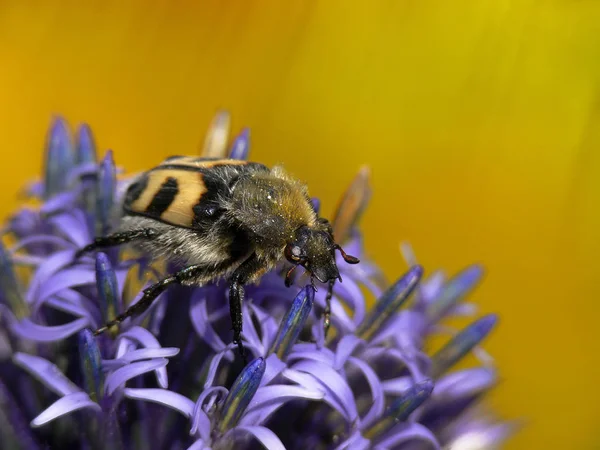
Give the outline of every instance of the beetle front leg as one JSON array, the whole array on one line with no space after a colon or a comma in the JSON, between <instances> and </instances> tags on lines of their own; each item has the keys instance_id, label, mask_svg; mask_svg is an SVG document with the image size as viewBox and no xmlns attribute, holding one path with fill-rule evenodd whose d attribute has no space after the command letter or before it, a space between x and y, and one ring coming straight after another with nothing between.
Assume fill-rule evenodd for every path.
<instances>
[{"instance_id":1,"label":"beetle front leg","mask_svg":"<svg viewBox=\"0 0 600 450\"><path fill-rule=\"evenodd\" d=\"M156 298L170 286L174 284L182 284L189 280L199 276L202 272L206 270L204 266L192 265L185 268L165 278L164 278L144 289L142 298L136 303L132 305L124 312L112 320L108 322L94 332L96 336L119 324L129 317L138 316L147 310L152 304Z\"/></svg>"}]
</instances>

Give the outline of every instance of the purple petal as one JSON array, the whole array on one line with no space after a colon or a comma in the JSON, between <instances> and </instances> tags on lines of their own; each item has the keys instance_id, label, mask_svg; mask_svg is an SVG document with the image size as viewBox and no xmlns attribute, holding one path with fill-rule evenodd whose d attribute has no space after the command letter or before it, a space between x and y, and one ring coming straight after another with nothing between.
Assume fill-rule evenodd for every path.
<instances>
[{"instance_id":1,"label":"purple petal","mask_svg":"<svg viewBox=\"0 0 600 450\"><path fill-rule=\"evenodd\" d=\"M449 316L464 317L469 317L473 316L477 313L479 309L477 305L470 303L462 303L457 305L450 309L448 313Z\"/></svg>"},{"instance_id":2,"label":"purple petal","mask_svg":"<svg viewBox=\"0 0 600 450\"><path fill-rule=\"evenodd\" d=\"M12 360L14 364L26 371L52 391L62 396L80 392L82 390L69 380L54 364L43 358L19 352L13 355Z\"/></svg>"},{"instance_id":3,"label":"purple petal","mask_svg":"<svg viewBox=\"0 0 600 450\"><path fill-rule=\"evenodd\" d=\"M267 310L257 305L252 302L248 302L248 307L256 317L257 320L263 333L269 335L274 336L279 326L279 321L273 317L272 311ZM229 313L229 307L225 308L227 313ZM262 339L265 341L265 338ZM225 316L226 314L222 315Z\"/></svg>"},{"instance_id":4,"label":"purple petal","mask_svg":"<svg viewBox=\"0 0 600 450\"><path fill-rule=\"evenodd\" d=\"M323 349L317 349L313 344L312 348L301 347L300 345L296 345L293 352L288 356L288 364L295 360L310 360L320 362L332 366L334 363L334 359L335 355L330 352L323 351Z\"/></svg>"},{"instance_id":5,"label":"purple petal","mask_svg":"<svg viewBox=\"0 0 600 450\"><path fill-rule=\"evenodd\" d=\"M398 448L399 444L414 441L423 441L427 442L432 450L441 450L440 445L432 432L424 426L417 423L403 423L400 424L390 431L386 437L378 442L373 448L375 450L387 450L391 448ZM458 447L446 447L449 449L454 449L458 450Z\"/></svg>"},{"instance_id":6,"label":"purple petal","mask_svg":"<svg viewBox=\"0 0 600 450\"><path fill-rule=\"evenodd\" d=\"M179 348L171 347L167 347L165 348L144 348L131 351L127 352L120 358L124 361L131 362L148 359L161 358L165 358L172 357L176 355L180 352Z\"/></svg>"},{"instance_id":7,"label":"purple petal","mask_svg":"<svg viewBox=\"0 0 600 450\"><path fill-rule=\"evenodd\" d=\"M204 297L195 301L190 308L190 318L193 326L198 336L212 348L216 352L222 352L227 346L221 339L218 334L214 329L208 317L208 314L206 308L206 301L208 300Z\"/></svg>"},{"instance_id":8,"label":"purple petal","mask_svg":"<svg viewBox=\"0 0 600 450\"><path fill-rule=\"evenodd\" d=\"M71 241L79 248L81 248L88 244L91 239L87 231L87 225L85 220L85 216L82 216L83 212L78 210L73 210L68 213L59 214L51 217L48 222L56 229L56 231Z\"/></svg>"},{"instance_id":9,"label":"purple petal","mask_svg":"<svg viewBox=\"0 0 600 450\"><path fill-rule=\"evenodd\" d=\"M230 346L224 350L217 353L213 356L210 362L206 378L204 385L204 388L208 388L212 385L217 374L218 369L221 362L224 358L232 362L234 358L233 353L230 349L233 346Z\"/></svg>"},{"instance_id":10,"label":"purple petal","mask_svg":"<svg viewBox=\"0 0 600 450\"><path fill-rule=\"evenodd\" d=\"M220 397L224 398L228 395L229 391L225 387L221 386L215 386L206 389L200 394L195 404L195 412L197 408L198 409L212 410L213 406L218 402L221 403Z\"/></svg>"},{"instance_id":11,"label":"purple petal","mask_svg":"<svg viewBox=\"0 0 600 450\"><path fill-rule=\"evenodd\" d=\"M15 266L23 266L36 267L40 265L41 263L45 261L45 257L40 257L29 255L13 255L12 259Z\"/></svg>"},{"instance_id":12,"label":"purple petal","mask_svg":"<svg viewBox=\"0 0 600 450\"><path fill-rule=\"evenodd\" d=\"M41 285L47 281L54 274L73 262L75 250L58 251L47 257L45 261L38 267L29 285L28 291L26 295L26 299L29 304L33 303L37 295Z\"/></svg>"},{"instance_id":13,"label":"purple petal","mask_svg":"<svg viewBox=\"0 0 600 450\"><path fill-rule=\"evenodd\" d=\"M29 182L23 190L24 195L28 198L32 198L41 199L44 194L44 183L37 181Z\"/></svg>"},{"instance_id":14,"label":"purple petal","mask_svg":"<svg viewBox=\"0 0 600 450\"><path fill-rule=\"evenodd\" d=\"M76 333L86 327L90 325L87 318L83 317L76 320L60 326L44 326L33 323L28 317L18 322L13 322L10 327L11 331L16 335L23 339L30 340L36 342L55 342L66 338Z\"/></svg>"},{"instance_id":15,"label":"purple petal","mask_svg":"<svg viewBox=\"0 0 600 450\"><path fill-rule=\"evenodd\" d=\"M319 400L323 399L325 394L320 390L310 390L300 386L278 385L273 385L260 387L249 405L243 418L241 419L240 424L247 425L259 425L263 423L279 408L289 401L294 399L313 400Z\"/></svg>"},{"instance_id":16,"label":"purple petal","mask_svg":"<svg viewBox=\"0 0 600 450\"><path fill-rule=\"evenodd\" d=\"M436 271L429 275L426 280L423 281L419 287L420 301L427 305L431 304L441 293L445 283L446 283L446 274L442 271Z\"/></svg>"},{"instance_id":17,"label":"purple petal","mask_svg":"<svg viewBox=\"0 0 600 450\"><path fill-rule=\"evenodd\" d=\"M243 314L243 327L244 331L243 336L248 345L249 346L257 349L257 354L262 355L266 354L266 350L262 342L254 325L254 321L252 320L253 312L248 308L246 304L243 304L242 308Z\"/></svg>"},{"instance_id":18,"label":"purple petal","mask_svg":"<svg viewBox=\"0 0 600 450\"><path fill-rule=\"evenodd\" d=\"M86 393L82 392L77 392L65 396L59 399L30 422L32 427L39 427L57 418L78 410L85 408L90 408L99 413L101 412L101 407L96 403L92 401Z\"/></svg>"},{"instance_id":19,"label":"purple petal","mask_svg":"<svg viewBox=\"0 0 600 450\"><path fill-rule=\"evenodd\" d=\"M362 426L368 426L376 418L381 416L384 410L385 402L385 397L383 387L379 378L372 368L366 363L360 359L351 356L348 361L359 369L365 377L369 385L371 392L372 406L362 419Z\"/></svg>"},{"instance_id":20,"label":"purple petal","mask_svg":"<svg viewBox=\"0 0 600 450\"><path fill-rule=\"evenodd\" d=\"M350 334L343 337L338 344L336 351L335 358L334 366L335 370L341 370L350 356L358 346L364 343L361 339L355 336Z\"/></svg>"},{"instance_id":21,"label":"purple petal","mask_svg":"<svg viewBox=\"0 0 600 450\"><path fill-rule=\"evenodd\" d=\"M424 370L429 368L430 362L428 357L424 353L413 350L409 352L403 349L381 347L371 348L366 349L362 354L363 359L370 361L377 359L393 358L394 359L407 367L412 377L416 380L421 380L425 377Z\"/></svg>"},{"instance_id":22,"label":"purple petal","mask_svg":"<svg viewBox=\"0 0 600 450\"><path fill-rule=\"evenodd\" d=\"M427 324L426 319L422 313L406 309L400 312L391 319L376 332L370 341L371 345L377 345L384 342L389 338L395 338L396 342L402 341L402 345L407 348L413 348L420 347L420 340L426 329Z\"/></svg>"},{"instance_id":23,"label":"purple petal","mask_svg":"<svg viewBox=\"0 0 600 450\"><path fill-rule=\"evenodd\" d=\"M23 208L9 218L9 228L16 236L20 238L32 235L37 232L39 225L39 212L28 208Z\"/></svg>"},{"instance_id":24,"label":"purple petal","mask_svg":"<svg viewBox=\"0 0 600 450\"><path fill-rule=\"evenodd\" d=\"M368 359L380 357L393 357L397 359L407 366L415 379L422 379L425 371L429 371L430 365L430 358L420 349L423 347L422 336L426 323L423 319L423 315L409 310L404 310L393 319L389 321L381 332L375 335L371 341L370 346L362 355ZM392 345L386 345L385 341L393 340Z\"/></svg>"},{"instance_id":25,"label":"purple petal","mask_svg":"<svg viewBox=\"0 0 600 450\"><path fill-rule=\"evenodd\" d=\"M274 312L270 310L266 310L257 305L252 302L248 302L248 309L251 311L260 327L260 339L261 345L264 349L273 341L279 327L279 320L275 320Z\"/></svg>"},{"instance_id":26,"label":"purple petal","mask_svg":"<svg viewBox=\"0 0 600 450\"><path fill-rule=\"evenodd\" d=\"M266 361L266 368L265 373L261 382L261 387L269 383L283 371L287 366L287 365L278 358L275 354L272 354L267 357Z\"/></svg>"},{"instance_id":27,"label":"purple petal","mask_svg":"<svg viewBox=\"0 0 600 450\"><path fill-rule=\"evenodd\" d=\"M166 366L169 360L165 359L155 359L145 361L135 362L118 369L106 377L106 391L108 395L112 395L115 391L129 380L143 374Z\"/></svg>"},{"instance_id":28,"label":"purple petal","mask_svg":"<svg viewBox=\"0 0 600 450\"><path fill-rule=\"evenodd\" d=\"M73 244L61 237L57 236L40 234L35 235L27 236L19 240L10 250L12 253L16 253L18 251L31 245L40 244L50 244L62 247L73 247Z\"/></svg>"},{"instance_id":29,"label":"purple petal","mask_svg":"<svg viewBox=\"0 0 600 450\"><path fill-rule=\"evenodd\" d=\"M324 318L322 315L319 320L315 321L311 327L312 336L316 344L317 349L322 350L326 348L325 345L324 322Z\"/></svg>"},{"instance_id":30,"label":"purple petal","mask_svg":"<svg viewBox=\"0 0 600 450\"><path fill-rule=\"evenodd\" d=\"M39 212L43 215L49 215L72 208L78 199L81 194L81 189L73 189L68 191L60 193L54 196L42 205Z\"/></svg>"},{"instance_id":31,"label":"purple petal","mask_svg":"<svg viewBox=\"0 0 600 450\"><path fill-rule=\"evenodd\" d=\"M130 363L122 359L103 359L102 361L102 365L105 371L110 372L112 372L119 368L123 367L128 364Z\"/></svg>"},{"instance_id":32,"label":"purple petal","mask_svg":"<svg viewBox=\"0 0 600 450\"><path fill-rule=\"evenodd\" d=\"M246 160L248 156L250 144L250 132L248 128L244 128L241 133L237 136L232 145L229 156L232 159Z\"/></svg>"},{"instance_id":33,"label":"purple petal","mask_svg":"<svg viewBox=\"0 0 600 450\"><path fill-rule=\"evenodd\" d=\"M212 425L210 419L206 413L206 412L201 409L196 409L194 416L194 420L192 428L190 430L190 435L195 435L197 432L205 441L210 441L211 427Z\"/></svg>"},{"instance_id":34,"label":"purple petal","mask_svg":"<svg viewBox=\"0 0 600 450\"><path fill-rule=\"evenodd\" d=\"M352 277L354 279L360 281L360 284L364 286L371 294L375 298L380 298L388 287L388 284L380 269L376 266L367 262L361 262L361 264L351 266L348 274L344 271L341 272L344 279Z\"/></svg>"},{"instance_id":35,"label":"purple petal","mask_svg":"<svg viewBox=\"0 0 600 450\"><path fill-rule=\"evenodd\" d=\"M285 402L276 402L265 405L261 408L256 409L252 411L247 411L242 418L240 422L241 425L252 426L259 426L264 424Z\"/></svg>"},{"instance_id":36,"label":"purple petal","mask_svg":"<svg viewBox=\"0 0 600 450\"><path fill-rule=\"evenodd\" d=\"M79 165L70 171L68 175L68 184L72 185L79 182L86 177L94 177L97 175L98 167L97 163L85 163Z\"/></svg>"},{"instance_id":37,"label":"purple petal","mask_svg":"<svg viewBox=\"0 0 600 450\"><path fill-rule=\"evenodd\" d=\"M311 201L313 208L317 214L319 213L321 205L319 198L314 197L310 199L312 200Z\"/></svg>"},{"instance_id":38,"label":"purple petal","mask_svg":"<svg viewBox=\"0 0 600 450\"><path fill-rule=\"evenodd\" d=\"M368 450L371 448L371 444L369 440L364 438L358 431L355 431L348 439L335 448L335 450Z\"/></svg>"},{"instance_id":39,"label":"purple petal","mask_svg":"<svg viewBox=\"0 0 600 450\"><path fill-rule=\"evenodd\" d=\"M395 378L383 381L382 384L383 389L386 394L399 395L406 391L414 384L414 379L410 376L405 376L403 377Z\"/></svg>"},{"instance_id":40,"label":"purple petal","mask_svg":"<svg viewBox=\"0 0 600 450\"><path fill-rule=\"evenodd\" d=\"M356 328L354 323L352 319L348 314L343 304L335 297L333 297L331 303L331 314L332 322L337 327L346 332L353 332Z\"/></svg>"},{"instance_id":41,"label":"purple petal","mask_svg":"<svg viewBox=\"0 0 600 450\"><path fill-rule=\"evenodd\" d=\"M304 372L313 378L327 394L326 399L334 396L338 404L342 406L342 410L338 411L351 422L357 419L358 415L354 396L345 379L330 366L319 362L306 360L295 363L292 368L296 371ZM311 385L306 387L311 389ZM317 390L313 386L312 390Z\"/></svg>"},{"instance_id":42,"label":"purple petal","mask_svg":"<svg viewBox=\"0 0 600 450\"><path fill-rule=\"evenodd\" d=\"M125 397L137 400L143 400L163 405L175 410L181 413L189 419L193 417L194 402L186 397L178 393L164 389L148 388L126 388L123 390Z\"/></svg>"},{"instance_id":43,"label":"purple petal","mask_svg":"<svg viewBox=\"0 0 600 450\"><path fill-rule=\"evenodd\" d=\"M130 351L136 350L137 346L135 342L127 337L123 338L120 336L118 336L118 340L117 349L115 353L115 359L120 359L124 355Z\"/></svg>"},{"instance_id":44,"label":"purple petal","mask_svg":"<svg viewBox=\"0 0 600 450\"><path fill-rule=\"evenodd\" d=\"M66 269L58 273L43 284L40 289L37 297L35 300L34 307L37 308L43 304L45 300L67 288L71 288L76 287L95 284L96 280L96 276L94 272L90 270L73 268L75 269Z\"/></svg>"},{"instance_id":45,"label":"purple petal","mask_svg":"<svg viewBox=\"0 0 600 450\"><path fill-rule=\"evenodd\" d=\"M212 448L206 445L204 439L199 439L195 441L194 442L187 450L211 450Z\"/></svg>"},{"instance_id":46,"label":"purple petal","mask_svg":"<svg viewBox=\"0 0 600 450\"><path fill-rule=\"evenodd\" d=\"M480 449L497 449L509 436L515 432L515 428L514 424L507 423L503 423L492 425L488 425L473 423L471 429L460 434L452 439L447 448L459 450Z\"/></svg>"},{"instance_id":47,"label":"purple petal","mask_svg":"<svg viewBox=\"0 0 600 450\"><path fill-rule=\"evenodd\" d=\"M210 422L206 422L207 417L204 408L208 410L212 409L212 406L219 396L227 396L228 392L226 388L218 386L205 389L200 395L195 403L193 411L193 418L190 433L192 436L198 432L208 442L210 442L211 428ZM203 404L208 397L209 401L207 405Z\"/></svg>"},{"instance_id":48,"label":"purple petal","mask_svg":"<svg viewBox=\"0 0 600 450\"><path fill-rule=\"evenodd\" d=\"M364 296L358 284L350 277L345 277L341 283L336 283L335 288L335 293L338 298L343 299L353 312L353 320L355 327L363 321L366 313L366 305Z\"/></svg>"},{"instance_id":49,"label":"purple petal","mask_svg":"<svg viewBox=\"0 0 600 450\"><path fill-rule=\"evenodd\" d=\"M318 400L323 399L324 393L320 390L310 390L300 386L283 385L273 385L260 387L249 405L248 410L258 409L268 403L281 401L283 402L297 398L302 399Z\"/></svg>"},{"instance_id":50,"label":"purple petal","mask_svg":"<svg viewBox=\"0 0 600 450\"><path fill-rule=\"evenodd\" d=\"M232 434L247 433L251 435L258 441L262 444L265 449L270 450L286 450L284 446L277 436L272 431L267 428L259 426L239 426L228 432L225 437L231 436Z\"/></svg>"},{"instance_id":51,"label":"purple petal","mask_svg":"<svg viewBox=\"0 0 600 450\"><path fill-rule=\"evenodd\" d=\"M119 335L119 338L128 338L133 340L140 344L144 347L149 348L161 348L160 344L154 335L144 328L138 326L134 326Z\"/></svg>"},{"instance_id":52,"label":"purple petal","mask_svg":"<svg viewBox=\"0 0 600 450\"><path fill-rule=\"evenodd\" d=\"M88 309L79 302L76 303L69 300L65 299L63 295L66 291L63 291L61 294L51 298L46 301L46 305L53 308L73 315L82 318L86 318L88 322L91 326L95 326L96 322L92 316L89 309ZM68 292L77 293L74 291L70 291Z\"/></svg>"}]
</instances>

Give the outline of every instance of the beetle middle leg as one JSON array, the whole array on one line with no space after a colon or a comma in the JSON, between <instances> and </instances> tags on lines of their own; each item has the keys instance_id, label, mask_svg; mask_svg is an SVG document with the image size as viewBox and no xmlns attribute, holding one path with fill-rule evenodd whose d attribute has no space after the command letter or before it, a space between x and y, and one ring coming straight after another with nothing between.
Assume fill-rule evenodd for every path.
<instances>
[{"instance_id":1,"label":"beetle middle leg","mask_svg":"<svg viewBox=\"0 0 600 450\"><path fill-rule=\"evenodd\" d=\"M241 336L243 325L242 308L242 304L245 294L244 285L255 278L264 271L263 265L254 253L247 259L235 270L230 279L229 299L230 305L230 310L233 332L233 341L238 347L239 352L243 359L245 364L247 363L247 356L242 341Z\"/></svg>"},{"instance_id":2,"label":"beetle middle leg","mask_svg":"<svg viewBox=\"0 0 600 450\"><path fill-rule=\"evenodd\" d=\"M119 324L129 317L140 315L150 307L154 300L172 284L181 284L189 280L197 277L206 270L206 266L192 265L185 268L153 284L144 290L142 298L138 302L131 306L124 312L95 331L93 335L99 335L110 328Z\"/></svg>"}]
</instances>

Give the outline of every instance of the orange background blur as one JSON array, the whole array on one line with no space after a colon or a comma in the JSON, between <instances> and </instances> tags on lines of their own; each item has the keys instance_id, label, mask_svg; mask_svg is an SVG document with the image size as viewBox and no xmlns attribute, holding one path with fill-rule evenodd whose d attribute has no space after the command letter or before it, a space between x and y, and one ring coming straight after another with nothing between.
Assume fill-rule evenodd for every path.
<instances>
[{"instance_id":1,"label":"orange background blur","mask_svg":"<svg viewBox=\"0 0 600 450\"><path fill-rule=\"evenodd\" d=\"M311 185L311 193L323 199L325 215L330 214L341 192L363 162L372 166L374 198L363 220L368 249L392 279L406 268L397 251L400 241L410 240L419 259L429 270L442 266L453 272L477 260L487 265L487 278L474 297L483 312L499 311L502 324L484 345L497 359L504 379L490 399L504 417L526 417L529 426L510 442L509 449L600 449L599 341L598 337L600 222L600 5L597 1L495 0L368 1L356 7L345 1L87 1L0 1L0 215L4 216L18 206L16 194L24 182L40 174L42 145L51 115L58 112L75 123L85 120L93 126L100 149L113 148L118 164L137 171L171 154L197 152L216 109L225 107L232 112L234 131L246 125L252 129L252 158L267 163L281 162Z\"/></svg>"}]
</instances>

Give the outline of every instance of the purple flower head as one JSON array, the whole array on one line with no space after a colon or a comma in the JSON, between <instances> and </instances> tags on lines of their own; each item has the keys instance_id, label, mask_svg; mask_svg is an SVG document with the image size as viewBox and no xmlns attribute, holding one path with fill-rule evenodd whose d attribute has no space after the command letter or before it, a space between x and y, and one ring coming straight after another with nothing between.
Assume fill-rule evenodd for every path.
<instances>
[{"instance_id":1,"label":"purple flower head","mask_svg":"<svg viewBox=\"0 0 600 450\"><path fill-rule=\"evenodd\" d=\"M196 288L177 286L165 290L145 314L128 319L106 333L95 337L91 332L141 299L143 288L173 269L169 265L150 261L146 255L119 248L75 258L76 251L111 230L126 180L118 182L117 153L108 152L98 161L94 137L86 124L79 127L74 138L65 120L55 119L48 136L44 179L30 187L29 193L41 201L40 208L19 210L8 220L0 250L0 434L8 445L21 448L200 449L266 448L271 449L437 449L498 448L515 427L482 412L484 395L495 387L497 377L493 361L480 346L498 321L493 313L474 319L474 306L463 301L482 277L482 269L475 264L449 279L440 271L426 276L407 244L401 248L410 268L390 285L364 250L358 223L371 195L368 169L362 169L343 195L332 223L336 239L349 254L360 256L361 264L348 265L337 255L342 281L335 284L331 301L331 330L324 334L325 285L314 292L307 277L298 273L291 288L284 286L285 264L268 273L255 285L247 286L243 312L243 341L251 361L244 367L232 341L227 284L221 280ZM205 139L203 156L247 159L250 147L249 131L244 129L229 145L229 114L219 111ZM444 319L470 316L470 324L458 331L443 324ZM426 350L430 336L441 333L449 336L445 344L433 352ZM479 358L480 366L455 370L455 365L471 352ZM316 210L320 200L312 199Z\"/></svg>"}]
</instances>

